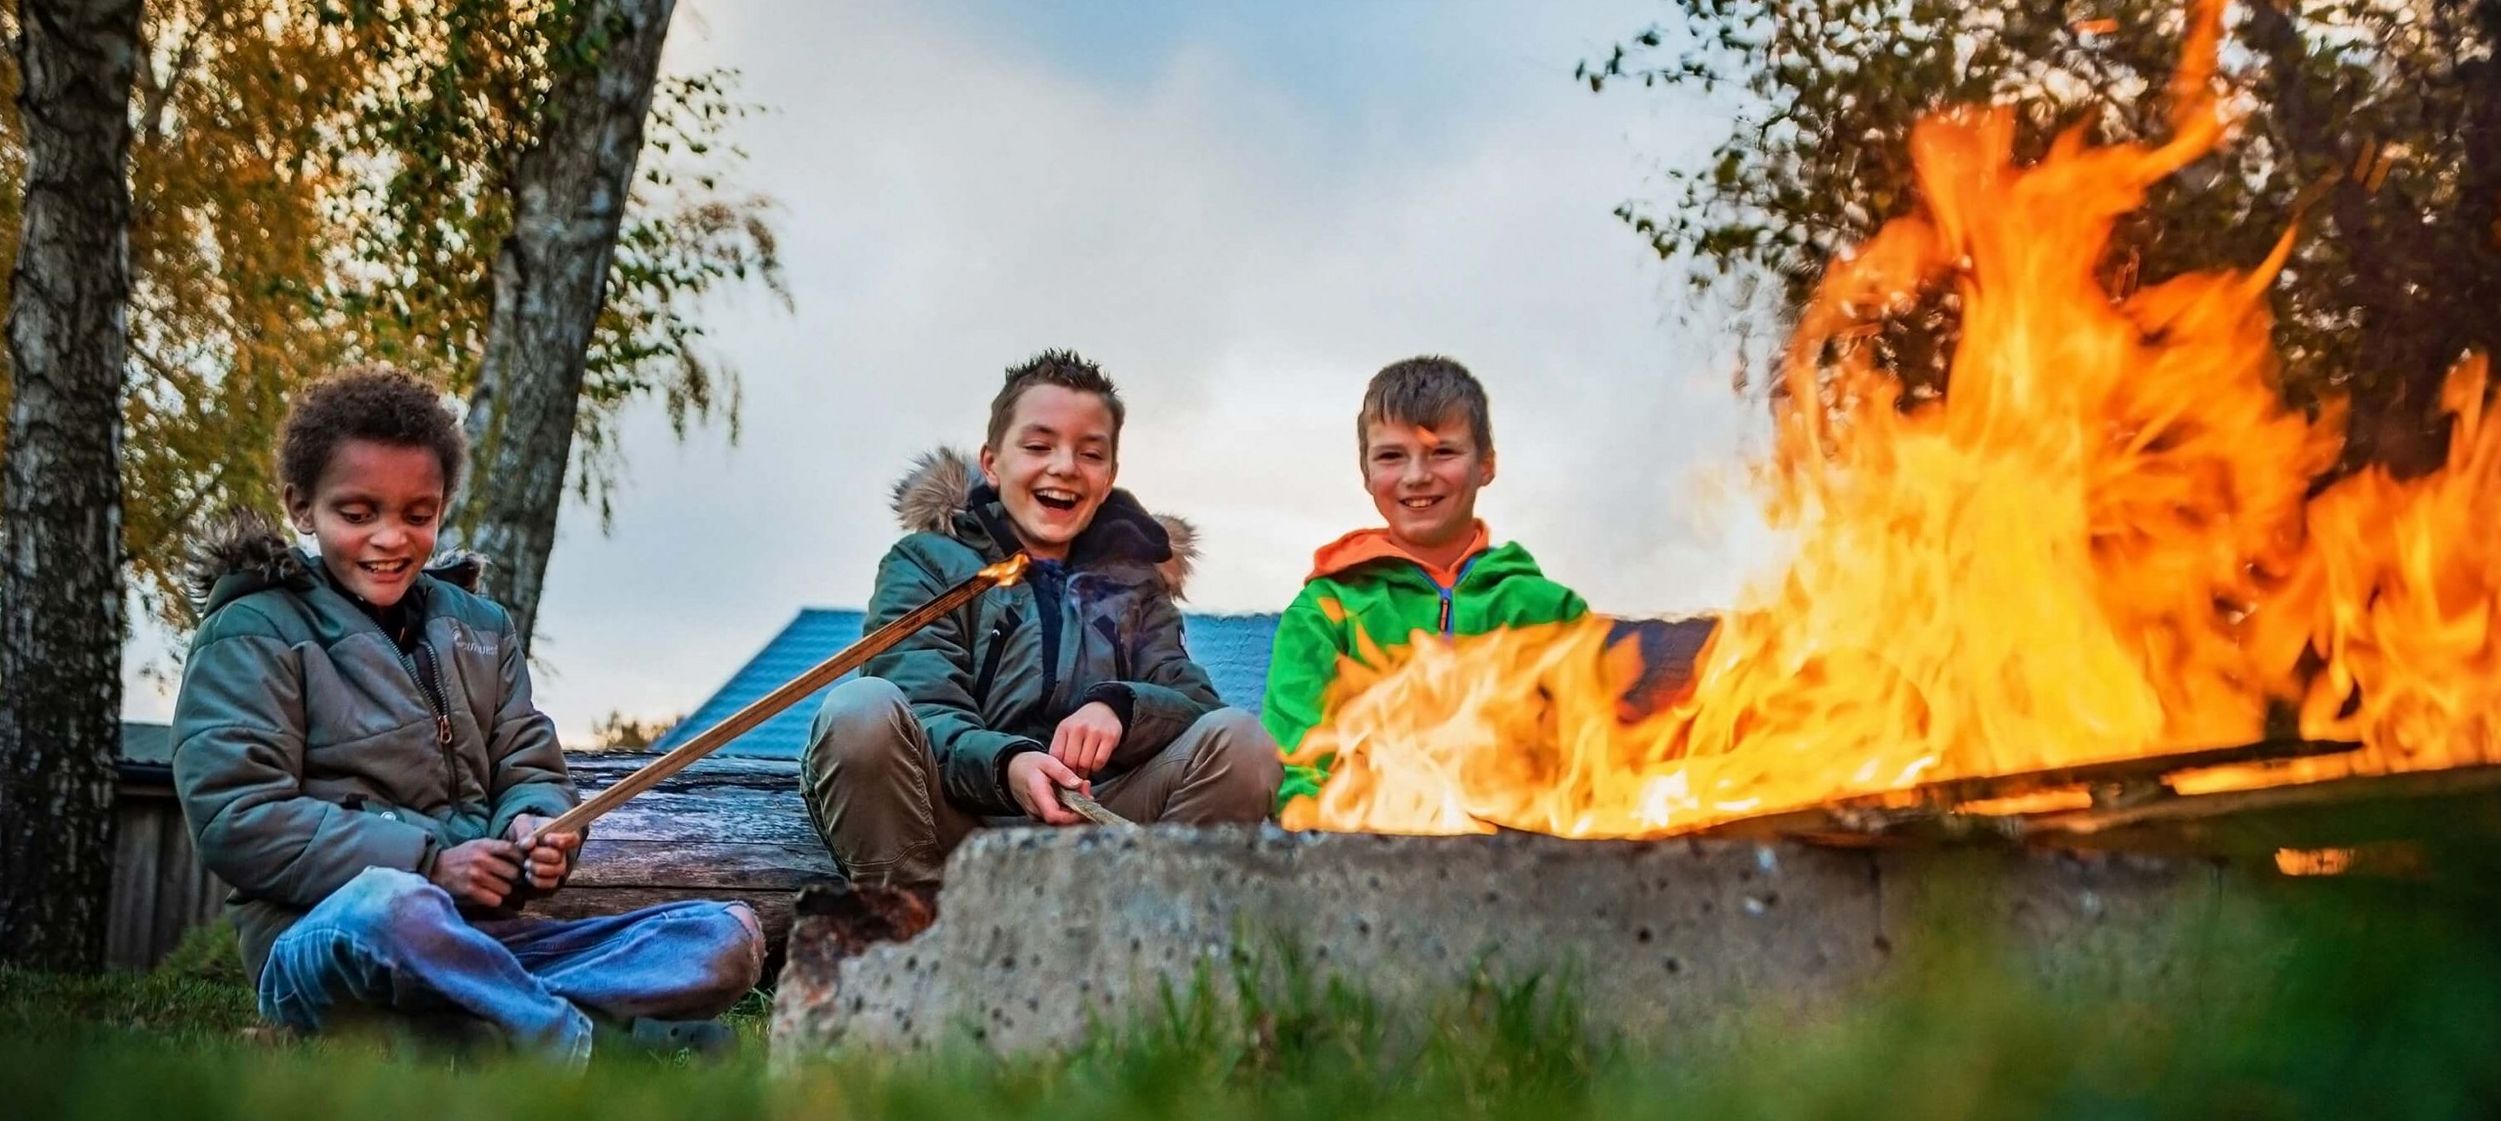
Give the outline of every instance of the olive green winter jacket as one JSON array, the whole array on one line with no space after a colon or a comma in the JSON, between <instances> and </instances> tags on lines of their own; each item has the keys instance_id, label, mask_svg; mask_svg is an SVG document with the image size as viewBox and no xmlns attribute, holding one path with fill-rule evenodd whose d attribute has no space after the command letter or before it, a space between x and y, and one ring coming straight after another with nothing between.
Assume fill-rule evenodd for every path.
<instances>
[{"instance_id":1,"label":"olive green winter jacket","mask_svg":"<svg viewBox=\"0 0 2501 1121\"><path fill-rule=\"evenodd\" d=\"M437 852L469 840L502 835L520 813L554 816L576 802L551 719L534 707L522 646L503 608L471 592L480 565L466 557L429 569L409 590L419 639L408 654L332 580L318 559L298 553L268 523L245 519L223 528L203 545L194 579L205 600L202 622L190 646L172 724L172 768L181 806L204 864L233 889L228 902L251 974L257 978L273 941L309 909L370 866L428 873Z\"/></svg>"}]
</instances>

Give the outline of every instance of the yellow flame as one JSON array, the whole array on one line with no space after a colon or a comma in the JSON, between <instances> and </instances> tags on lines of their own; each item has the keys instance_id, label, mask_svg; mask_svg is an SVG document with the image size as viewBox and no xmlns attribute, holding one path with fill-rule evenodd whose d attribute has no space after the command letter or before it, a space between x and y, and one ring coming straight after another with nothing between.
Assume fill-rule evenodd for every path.
<instances>
[{"instance_id":1,"label":"yellow flame","mask_svg":"<svg viewBox=\"0 0 2501 1121\"><path fill-rule=\"evenodd\" d=\"M2285 848L2276 850L2275 863L2279 871L2286 875L2305 876L2340 875L2349 870L2354 863L2355 853L2353 849L2339 848L2309 850Z\"/></svg>"}]
</instances>

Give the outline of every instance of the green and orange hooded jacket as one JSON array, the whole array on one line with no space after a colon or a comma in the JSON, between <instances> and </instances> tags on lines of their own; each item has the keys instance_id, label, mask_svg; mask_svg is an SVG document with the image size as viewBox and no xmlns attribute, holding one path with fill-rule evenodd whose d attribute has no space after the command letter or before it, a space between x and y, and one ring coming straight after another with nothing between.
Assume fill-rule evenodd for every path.
<instances>
[{"instance_id":1,"label":"green and orange hooded jacket","mask_svg":"<svg viewBox=\"0 0 2501 1121\"><path fill-rule=\"evenodd\" d=\"M1401 549L1382 528L1351 533L1315 552L1314 568L1300 594L1281 616L1272 650L1261 721L1289 755L1321 718L1323 698L1338 673L1341 658L1363 658L1361 635L1382 651L1405 646L1417 632L1447 636L1476 635L1510 627L1569 621L1589 612L1581 596L1546 578L1526 549L1515 542L1493 547L1481 521L1472 548L1455 569L1437 571ZM1333 759L1326 756L1312 765L1288 765L1278 804L1316 793Z\"/></svg>"}]
</instances>

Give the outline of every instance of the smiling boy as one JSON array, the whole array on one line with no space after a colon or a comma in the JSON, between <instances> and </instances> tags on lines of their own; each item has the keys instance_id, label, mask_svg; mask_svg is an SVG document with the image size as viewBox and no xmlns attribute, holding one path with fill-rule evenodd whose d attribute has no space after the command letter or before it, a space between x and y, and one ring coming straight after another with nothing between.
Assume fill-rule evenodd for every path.
<instances>
[{"instance_id":1,"label":"smiling boy","mask_svg":"<svg viewBox=\"0 0 2501 1121\"><path fill-rule=\"evenodd\" d=\"M827 694L803 757L802 790L818 832L850 879L869 884L926 887L937 884L946 855L975 827L1002 819L1069 825L1081 821L1058 802L1058 788L1083 790L1131 821L1209 823L1264 819L1282 773L1275 746L1255 718L1222 704L1208 677L1186 652L1176 600L1193 555L1187 523L1151 515L1115 482L1125 405L1096 365L1068 351L1051 351L1011 369L994 401L977 461L945 449L925 456L895 489L894 507L907 533L881 564L864 625L871 630L918 607L981 568L1022 550L1032 561L1024 578L907 637Z\"/></svg>"},{"instance_id":2,"label":"smiling boy","mask_svg":"<svg viewBox=\"0 0 2501 1121\"><path fill-rule=\"evenodd\" d=\"M1495 479L1496 463L1486 393L1471 373L1448 357L1420 356L1387 366L1371 380L1358 415L1359 463L1366 489L1386 526L1355 531L1317 550L1307 584L1281 618L1272 651L1262 722L1285 751L1291 753L1322 716L1322 700L1343 659L1406 645L1419 633L1447 637L1578 618L1589 610L1578 595L1545 577L1527 551L1515 542L1492 547L1487 527L1475 515L1476 494ZM1317 792L1331 759L1287 767L1278 804Z\"/></svg>"},{"instance_id":3,"label":"smiling boy","mask_svg":"<svg viewBox=\"0 0 2501 1121\"><path fill-rule=\"evenodd\" d=\"M711 1020L754 986L765 950L757 916L742 903L680 902L578 921L516 916L503 909L523 890L554 891L569 872L581 835L549 835L525 851L517 842L576 801L552 722L533 705L525 655L507 613L472 590L482 564L464 554L427 566L465 455L461 433L431 386L379 367L324 377L297 396L282 429L278 464L288 521L317 545L308 557L257 515L232 518L199 547L193 580L202 611L173 715L172 775L202 862L233 890L228 905L265 1020L307 1032L378 1014L483 1034L570 1065L586 1060L597 1026L612 1040L661 1048L727 1045L729 1029Z\"/></svg>"}]
</instances>

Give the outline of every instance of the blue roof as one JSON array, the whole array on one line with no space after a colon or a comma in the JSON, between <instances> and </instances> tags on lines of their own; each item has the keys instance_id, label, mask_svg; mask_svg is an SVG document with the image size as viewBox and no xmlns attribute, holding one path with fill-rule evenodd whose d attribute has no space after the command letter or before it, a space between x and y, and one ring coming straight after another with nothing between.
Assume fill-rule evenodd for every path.
<instances>
[{"instance_id":1,"label":"blue roof","mask_svg":"<svg viewBox=\"0 0 2501 1121\"><path fill-rule=\"evenodd\" d=\"M669 750L811 668L861 636L863 620L861 611L811 608L803 610L708 699L653 744L655 750ZM1229 704L1257 713L1262 696L1277 616L1273 614L1185 614L1185 642L1194 659L1208 671L1222 698ZM796 758L804 747L813 716L827 688L771 718L723 748L721 754Z\"/></svg>"},{"instance_id":2,"label":"blue roof","mask_svg":"<svg viewBox=\"0 0 2501 1121\"><path fill-rule=\"evenodd\" d=\"M1275 613L1258 614L1184 614L1184 639L1193 660L1207 671L1224 702L1257 715L1261 710L1274 637L1280 617Z\"/></svg>"}]
</instances>

